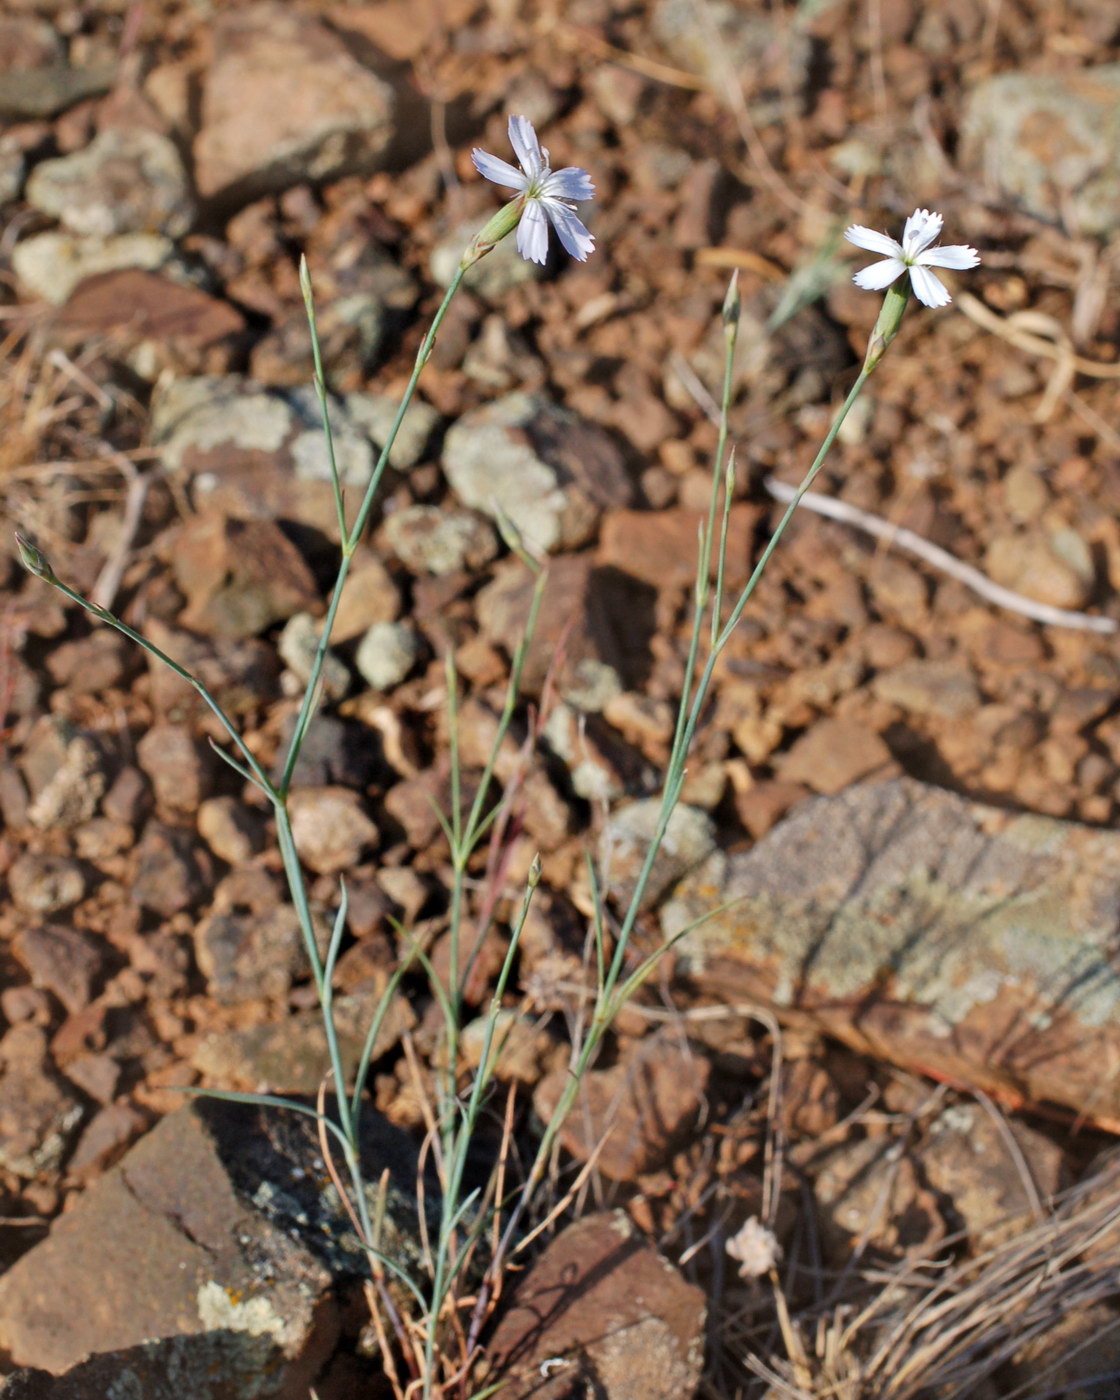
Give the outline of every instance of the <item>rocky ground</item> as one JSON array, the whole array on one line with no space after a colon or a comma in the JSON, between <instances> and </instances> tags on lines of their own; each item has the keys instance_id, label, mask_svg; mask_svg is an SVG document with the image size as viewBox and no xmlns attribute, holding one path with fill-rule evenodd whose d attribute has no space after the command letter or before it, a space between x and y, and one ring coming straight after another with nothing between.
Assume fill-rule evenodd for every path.
<instances>
[{"instance_id":1,"label":"rocky ground","mask_svg":"<svg viewBox=\"0 0 1120 1400\"><path fill-rule=\"evenodd\" d=\"M532 267L507 242L477 266L452 308L405 425L335 633L322 710L300 764L294 818L317 909L331 909L344 870L351 912L336 988L355 1055L371 998L398 965L401 923L446 963L448 851L431 804L450 801L445 657L462 676L461 751L469 776L483 767L532 583L503 540L503 514L550 563L550 584L498 778L516 797L499 862L480 860L472 920L494 915L470 997L482 1009L533 855L544 874L519 955L504 1078L526 1143L561 1091L582 993L592 851L615 909L631 884L669 745L686 650L697 526L709 498L727 277L737 268L744 307L731 416L737 466L726 573L740 586L779 512L766 482L797 483L857 371L880 300L852 286L851 221L894 231L921 205L984 257L942 312L913 306L816 485L819 492L939 546L1001 586L1069 615L1039 623L852 522L799 514L719 665L672 838L638 931L644 950L720 905L727 910L686 937L624 1014L565 1136L557 1189L613 1125L576 1213L494 1321L488 1363L516 1396L1085 1396L1115 1395L1120 1349L1113 1285L1120 1200L1110 1136L1120 1125L1120 836L1120 561L1116 229L1120 224L1120 20L1097 0L972 2L689 0L295 4L10 0L0 18L1 489L6 517L46 551L59 575L205 677L267 766L283 752L334 573L337 536L296 267L304 253L315 287L341 472L355 495L376 457L424 330L467 240L498 204L468 159L474 144L507 158L507 114L529 115L554 159L592 172L594 256ZM12 1397L106 1395L129 1369L140 1394L249 1394L386 1394L314 1142L269 1117L182 1103L184 1087L316 1093L324 1045L267 815L208 743L221 735L193 689L19 569L9 530L0 606L0 873L0 1344ZM406 1242L437 1011L417 978L381 1030L369 1151L392 1169ZM781 1259L744 1279L725 1248L755 1217L775 1234ZM583 1300L541 1331L527 1321L574 1271Z\"/></svg>"}]
</instances>

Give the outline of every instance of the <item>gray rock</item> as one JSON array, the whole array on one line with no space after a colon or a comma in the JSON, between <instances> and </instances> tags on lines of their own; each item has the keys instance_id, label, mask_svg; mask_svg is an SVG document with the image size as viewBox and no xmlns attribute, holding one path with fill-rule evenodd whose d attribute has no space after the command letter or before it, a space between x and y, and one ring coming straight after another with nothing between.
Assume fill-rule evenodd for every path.
<instances>
[{"instance_id":1,"label":"gray rock","mask_svg":"<svg viewBox=\"0 0 1120 1400\"><path fill-rule=\"evenodd\" d=\"M545 268L522 257L516 246L515 234L511 233L469 270L464 283L470 290L489 301L499 301L515 288L542 276ZM434 283L445 288L450 285L465 251L488 217L485 213L457 225L436 243L430 256L429 269Z\"/></svg>"},{"instance_id":2,"label":"gray rock","mask_svg":"<svg viewBox=\"0 0 1120 1400\"><path fill-rule=\"evenodd\" d=\"M17 908L32 914L45 915L59 911L77 903L84 897L86 890L86 876L80 863L68 857L32 852L23 852L14 860L7 874L8 887L13 901Z\"/></svg>"},{"instance_id":3,"label":"gray rock","mask_svg":"<svg viewBox=\"0 0 1120 1400\"><path fill-rule=\"evenodd\" d=\"M178 377L155 396L152 409L153 441L167 470L191 477L196 500L237 518L297 518L338 535L329 458L318 399L311 388L269 389L241 375ZM336 463L343 483L361 490L368 480L376 459L368 436L354 425L342 405L335 401L329 407Z\"/></svg>"},{"instance_id":4,"label":"gray rock","mask_svg":"<svg viewBox=\"0 0 1120 1400\"><path fill-rule=\"evenodd\" d=\"M549 552L576 548L592 537L604 509L631 504L633 488L616 445L604 431L540 396L518 392L468 413L448 431L443 458L443 469L460 500L499 521L509 519L529 549Z\"/></svg>"},{"instance_id":5,"label":"gray rock","mask_svg":"<svg viewBox=\"0 0 1120 1400\"><path fill-rule=\"evenodd\" d=\"M391 87L353 57L340 36L317 19L281 3L253 3L218 12L213 25L213 60L203 79L202 124L194 144L196 182L203 197L243 203L262 193L279 191L306 181L332 180L346 173L374 169L394 134L396 99Z\"/></svg>"},{"instance_id":6,"label":"gray rock","mask_svg":"<svg viewBox=\"0 0 1120 1400\"><path fill-rule=\"evenodd\" d=\"M309 680L320 640L320 627L309 613L296 613L285 625L278 640L278 652L285 664L305 686ZM320 673L324 694L334 700L342 699L350 689L351 677L346 664L328 650Z\"/></svg>"},{"instance_id":7,"label":"gray rock","mask_svg":"<svg viewBox=\"0 0 1120 1400\"><path fill-rule=\"evenodd\" d=\"M29 787L31 799L26 816L32 825L42 830L57 828L70 830L93 816L107 783L100 747L93 735L77 730L62 717L51 716L37 722L24 747L20 765Z\"/></svg>"},{"instance_id":8,"label":"gray rock","mask_svg":"<svg viewBox=\"0 0 1120 1400\"><path fill-rule=\"evenodd\" d=\"M153 408L153 431L160 440L161 459L171 470L182 470L189 453L203 454L227 445L248 452L277 453L282 446L290 453L296 473L301 477L329 481L330 467L318 398L308 385L291 391L273 391L238 375L183 377L172 382ZM337 468L344 484L365 484L375 460L367 437L356 429L343 408L336 403L329 407Z\"/></svg>"},{"instance_id":9,"label":"gray rock","mask_svg":"<svg viewBox=\"0 0 1120 1400\"><path fill-rule=\"evenodd\" d=\"M795 1009L858 1049L950 1079L1063 1105L1091 1118L1120 1122L1120 1081L1101 1069L1120 1060L1120 976L1115 959L1116 908L1120 907L1120 835L1068 822L998 810L905 778L804 802L748 853L713 857L684 881L662 912L663 932L670 938L698 918L705 919L676 945L680 969L720 995L762 1000L780 1009Z\"/></svg>"},{"instance_id":10,"label":"gray rock","mask_svg":"<svg viewBox=\"0 0 1120 1400\"><path fill-rule=\"evenodd\" d=\"M493 527L480 516L470 511L458 511L423 505L413 505L387 516L381 530L381 536L387 549L413 573L441 576L462 570L479 571L497 555L498 543Z\"/></svg>"},{"instance_id":11,"label":"gray rock","mask_svg":"<svg viewBox=\"0 0 1120 1400\"><path fill-rule=\"evenodd\" d=\"M383 692L393 689L405 679L420 655L422 647L421 639L411 623L404 621L394 622L386 621L373 624L364 635L355 653L355 664L362 677L375 690Z\"/></svg>"},{"instance_id":12,"label":"gray rock","mask_svg":"<svg viewBox=\"0 0 1120 1400\"><path fill-rule=\"evenodd\" d=\"M701 12L692 0L658 0L652 13L652 30L673 55L674 61L706 78L715 90L721 90L729 73L743 80L753 121L763 126L781 118L791 95L805 93L812 56L812 41L808 31L794 20L776 20L768 14L750 11L731 0L706 0Z\"/></svg>"},{"instance_id":13,"label":"gray rock","mask_svg":"<svg viewBox=\"0 0 1120 1400\"><path fill-rule=\"evenodd\" d=\"M433 406L414 396L405 413L388 458L389 464L394 470L405 471L420 462L442 417ZM345 397L345 408L351 420L368 434L379 453L387 439L399 408L399 400L393 396L367 393L351 393Z\"/></svg>"},{"instance_id":14,"label":"gray rock","mask_svg":"<svg viewBox=\"0 0 1120 1400\"><path fill-rule=\"evenodd\" d=\"M333 1188L324 1180L315 1126L300 1115L207 1101L168 1115L53 1226L47 1239L23 1256L0 1281L0 1343L18 1364L64 1372L94 1351L118 1353L83 1364L102 1388L80 1393L60 1386L50 1394L126 1395L146 1400L245 1400L303 1400L339 1336L339 1314L331 1280L360 1277L364 1261ZM390 1172L385 1247L407 1264L414 1254L415 1151L403 1136L367 1109L361 1150L369 1180L376 1183L383 1168Z\"/></svg>"},{"instance_id":15,"label":"gray rock","mask_svg":"<svg viewBox=\"0 0 1120 1400\"><path fill-rule=\"evenodd\" d=\"M626 905L631 898L656 828L661 802L660 797L636 800L620 807L612 813L604 827L600 843L600 859L606 885L619 904ZM715 849L715 824L709 815L701 810L678 804L669 820L667 829L642 897L641 908L651 908L669 887L707 859Z\"/></svg>"},{"instance_id":16,"label":"gray rock","mask_svg":"<svg viewBox=\"0 0 1120 1400\"><path fill-rule=\"evenodd\" d=\"M280 998L286 995L297 978L307 975L310 968L299 922L294 910L288 906L259 914L219 914L205 920L195 928L194 942L198 967L207 980L208 991L221 1003L230 1004L262 997Z\"/></svg>"},{"instance_id":17,"label":"gray rock","mask_svg":"<svg viewBox=\"0 0 1120 1400\"><path fill-rule=\"evenodd\" d=\"M0 116L19 119L47 119L85 100L109 91L118 75L118 65L114 62L89 67L73 68L63 63L52 63L25 69L19 68L0 74Z\"/></svg>"},{"instance_id":18,"label":"gray rock","mask_svg":"<svg viewBox=\"0 0 1120 1400\"><path fill-rule=\"evenodd\" d=\"M331 1065L321 1013L317 1010L289 1016L277 1023L214 1032L204 1038L191 1055L191 1065L214 1084L254 1091L315 1094ZM347 1075L354 1073L373 1013L368 993L336 997L334 1006L340 1051ZM416 1020L405 998L396 997L382 1021L374 1047L374 1060L385 1054L396 1045L404 1031L412 1028Z\"/></svg>"},{"instance_id":19,"label":"gray rock","mask_svg":"<svg viewBox=\"0 0 1120 1400\"><path fill-rule=\"evenodd\" d=\"M974 89L967 103L963 126L963 160L984 175L993 188L1034 215L1058 223L1069 219L1076 232L1106 236L1120 223L1120 65L1114 64L1051 75L1036 72L1002 73L986 79Z\"/></svg>"},{"instance_id":20,"label":"gray rock","mask_svg":"<svg viewBox=\"0 0 1120 1400\"><path fill-rule=\"evenodd\" d=\"M95 274L127 268L172 272L175 265L175 250L170 238L147 232L120 234L105 238L79 237L64 231L49 231L21 240L12 251L12 264L18 278L30 292L55 306L63 304L82 280Z\"/></svg>"},{"instance_id":21,"label":"gray rock","mask_svg":"<svg viewBox=\"0 0 1120 1400\"><path fill-rule=\"evenodd\" d=\"M103 238L129 233L159 233L175 239L189 231L196 215L188 177L175 145L166 137L145 128L111 128L97 135L87 147L74 153L36 165L27 182L26 198L35 209L59 219L73 234Z\"/></svg>"},{"instance_id":22,"label":"gray rock","mask_svg":"<svg viewBox=\"0 0 1120 1400\"><path fill-rule=\"evenodd\" d=\"M138 864L130 895L137 904L165 918L189 909L201 900L207 889L205 853L192 831L153 820L147 823L138 846Z\"/></svg>"}]
</instances>

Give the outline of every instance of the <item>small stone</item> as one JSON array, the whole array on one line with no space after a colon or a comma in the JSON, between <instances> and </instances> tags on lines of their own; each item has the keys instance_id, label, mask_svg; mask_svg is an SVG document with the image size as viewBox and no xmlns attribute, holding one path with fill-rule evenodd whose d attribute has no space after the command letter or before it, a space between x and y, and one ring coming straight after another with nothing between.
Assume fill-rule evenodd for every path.
<instances>
[{"instance_id":1,"label":"small stone","mask_svg":"<svg viewBox=\"0 0 1120 1400\"><path fill-rule=\"evenodd\" d=\"M1083 608L1091 599L1096 584L1094 563L1088 545L1075 531L1065 529L1046 532L1030 530L1023 534L998 536L989 544L985 556L985 568L993 581L1038 601L1062 608L1077 610Z\"/></svg>"},{"instance_id":2,"label":"small stone","mask_svg":"<svg viewBox=\"0 0 1120 1400\"><path fill-rule=\"evenodd\" d=\"M300 788L291 795L289 807L294 840L301 859L318 874L334 874L356 866L365 852L378 844L379 830L366 813L360 794L347 788L336 787Z\"/></svg>"},{"instance_id":3,"label":"small stone","mask_svg":"<svg viewBox=\"0 0 1120 1400\"><path fill-rule=\"evenodd\" d=\"M150 804L151 792L147 779L138 768L127 765L118 772L102 802L102 808L106 817L130 827L136 827Z\"/></svg>"},{"instance_id":4,"label":"small stone","mask_svg":"<svg viewBox=\"0 0 1120 1400\"><path fill-rule=\"evenodd\" d=\"M32 825L42 830L54 828L69 830L92 817L106 785L102 754L94 737L77 730L66 721L56 717L48 717L36 724L25 746L20 762L31 793L28 818Z\"/></svg>"},{"instance_id":5,"label":"small stone","mask_svg":"<svg viewBox=\"0 0 1120 1400\"><path fill-rule=\"evenodd\" d=\"M1007 1119L1001 1124L981 1104L967 1103L944 1108L929 1126L919 1154L923 1177L930 1186L943 1195L951 1226L966 1228L972 1248L980 1253L1020 1232L1033 1207L1032 1194L1025 1189L1022 1164L1013 1153L1011 1143L1026 1163L1030 1179L1042 1200L1054 1200L1062 1185L1062 1154L1059 1145L1019 1120Z\"/></svg>"},{"instance_id":6,"label":"small stone","mask_svg":"<svg viewBox=\"0 0 1120 1400\"><path fill-rule=\"evenodd\" d=\"M121 1065L116 1059L105 1053L88 1053L79 1055L68 1061L65 1067L66 1078L91 1098L103 1105L111 1104L117 1093L121 1079Z\"/></svg>"},{"instance_id":7,"label":"small stone","mask_svg":"<svg viewBox=\"0 0 1120 1400\"><path fill-rule=\"evenodd\" d=\"M958 721L976 713L981 705L980 691L972 671L966 665L950 661L916 659L901 664L875 677L872 688L877 698L895 705L912 714L950 721Z\"/></svg>"},{"instance_id":8,"label":"small stone","mask_svg":"<svg viewBox=\"0 0 1120 1400\"><path fill-rule=\"evenodd\" d=\"M321 628L309 613L297 613L290 618L283 629L277 643L277 649L281 658L302 685L307 686L320 642ZM324 693L329 699L337 701L345 697L351 685L350 671L342 659L328 650L321 669L320 678Z\"/></svg>"},{"instance_id":9,"label":"small stone","mask_svg":"<svg viewBox=\"0 0 1120 1400\"><path fill-rule=\"evenodd\" d=\"M7 876L9 889L14 903L19 910L38 915L51 914L76 904L84 897L86 890L86 876L80 862L67 857L24 852L12 863Z\"/></svg>"},{"instance_id":10,"label":"small stone","mask_svg":"<svg viewBox=\"0 0 1120 1400\"><path fill-rule=\"evenodd\" d=\"M443 454L443 470L461 502L500 521L510 521L529 549L550 552L576 548L591 538L605 509L630 505L634 490L615 442L601 429L542 397L518 392L467 413L448 431Z\"/></svg>"},{"instance_id":11,"label":"small stone","mask_svg":"<svg viewBox=\"0 0 1120 1400\"><path fill-rule=\"evenodd\" d=\"M286 189L306 181L324 182L357 171L374 170L394 134L396 97L386 82L354 58L337 32L315 17L279 3L250 3L217 13L212 28L213 60L203 79L202 124L194 143L195 177L202 196L242 204L262 193Z\"/></svg>"},{"instance_id":12,"label":"small stone","mask_svg":"<svg viewBox=\"0 0 1120 1400\"><path fill-rule=\"evenodd\" d=\"M260 817L232 796L208 798L199 805L197 816L197 827L200 835L217 858L233 866L242 865L263 848L264 834Z\"/></svg>"},{"instance_id":13,"label":"small stone","mask_svg":"<svg viewBox=\"0 0 1120 1400\"><path fill-rule=\"evenodd\" d=\"M331 1065L321 1013L314 1011L287 1016L282 1022L214 1032L204 1038L190 1056L191 1066L214 1084L260 1092L315 1094ZM365 993L337 997L334 1006L342 1059L346 1075L352 1074L362 1050L372 1014L369 996ZM415 1023L415 1017L405 997L395 997L380 1026L372 1054L375 1060L389 1052Z\"/></svg>"},{"instance_id":14,"label":"small stone","mask_svg":"<svg viewBox=\"0 0 1120 1400\"><path fill-rule=\"evenodd\" d=\"M600 1400L689 1400L697 1392L703 1367L706 1308L704 1291L686 1281L653 1247L643 1241L623 1211L587 1215L559 1234L519 1284L489 1343L490 1374L503 1377L503 1400L562 1400L593 1394Z\"/></svg>"},{"instance_id":15,"label":"small stone","mask_svg":"<svg viewBox=\"0 0 1120 1400\"><path fill-rule=\"evenodd\" d=\"M924 1253L936 1247L947 1233L934 1193L921 1185L914 1162L909 1155L899 1156L894 1144L875 1138L849 1141L828 1152L816 1169L813 1186L821 1220L822 1233L830 1262L838 1266L849 1259L853 1242L863 1239L883 1250Z\"/></svg>"},{"instance_id":16,"label":"small stone","mask_svg":"<svg viewBox=\"0 0 1120 1400\"><path fill-rule=\"evenodd\" d=\"M58 1170L65 1156L72 1136L83 1116L83 1109L76 1099L46 1067L46 1039L40 1028L24 1023L8 1030L0 1043L0 1167L24 1179Z\"/></svg>"},{"instance_id":17,"label":"small stone","mask_svg":"<svg viewBox=\"0 0 1120 1400\"><path fill-rule=\"evenodd\" d=\"M105 976L107 965L106 948L90 935L71 928L49 925L22 931L15 939L15 951L30 973L33 983L52 992L70 1013L74 1013L87 1006L93 998L97 985Z\"/></svg>"},{"instance_id":18,"label":"small stone","mask_svg":"<svg viewBox=\"0 0 1120 1400\"><path fill-rule=\"evenodd\" d=\"M136 668L137 660L135 645L115 631L108 628L98 628L86 637L62 643L53 649L46 660L47 667L56 685L67 688L72 694L99 694L121 685Z\"/></svg>"},{"instance_id":19,"label":"small stone","mask_svg":"<svg viewBox=\"0 0 1120 1400\"><path fill-rule=\"evenodd\" d=\"M402 605L400 591L389 572L379 558L363 544L355 553L332 630L332 644L341 644L361 636L375 623L395 620L400 614Z\"/></svg>"},{"instance_id":20,"label":"small stone","mask_svg":"<svg viewBox=\"0 0 1120 1400\"><path fill-rule=\"evenodd\" d=\"M480 1067L485 1053L492 1072L499 1081L533 1085L539 1080L542 1064L553 1048L553 1043L547 1035L521 1018L520 1013L511 1009L500 1009L490 1017L482 1017L468 1023L463 1029L460 1040L464 1068L473 1070Z\"/></svg>"},{"instance_id":21,"label":"small stone","mask_svg":"<svg viewBox=\"0 0 1120 1400\"><path fill-rule=\"evenodd\" d=\"M197 926L194 936L197 963L207 982L208 991L220 1004L230 1004L262 997L279 999L287 995L294 981L310 972L307 954L298 918L292 908L283 907L258 915L220 914L205 920Z\"/></svg>"},{"instance_id":22,"label":"small stone","mask_svg":"<svg viewBox=\"0 0 1120 1400\"><path fill-rule=\"evenodd\" d=\"M681 507L656 511L612 510L603 519L596 561L602 566L616 568L659 589L691 589L695 582L699 556L699 529L707 514ZM739 589L746 581L751 569L754 531L761 513L755 506L740 503L732 504L728 529L728 546L725 557L725 587ZM713 557L711 576L716 577L717 559Z\"/></svg>"},{"instance_id":23,"label":"small stone","mask_svg":"<svg viewBox=\"0 0 1120 1400\"><path fill-rule=\"evenodd\" d=\"M468 511L457 511L416 504L389 515L382 526L381 535L387 550L393 554L413 573L425 573L440 576L466 571L476 574L497 555L498 543L493 527L479 515Z\"/></svg>"},{"instance_id":24,"label":"small stone","mask_svg":"<svg viewBox=\"0 0 1120 1400\"><path fill-rule=\"evenodd\" d=\"M596 1158L597 1169L610 1180L629 1181L664 1164L681 1134L694 1124L702 1105L710 1070L707 1059L672 1041L658 1040L642 1043L615 1067L587 1072L581 1081L579 1095L559 1135L564 1147L579 1161L587 1161L605 1137L606 1141ZM545 1123L553 1117L561 1095L571 1080L567 1066L540 1081L534 1094L534 1109Z\"/></svg>"},{"instance_id":25,"label":"small stone","mask_svg":"<svg viewBox=\"0 0 1120 1400\"><path fill-rule=\"evenodd\" d=\"M388 457L389 466L396 471L406 472L420 462L442 418L435 408L415 395L406 410ZM399 409L399 400L389 395L350 393L345 399L346 410L353 422L366 431L379 453L388 437Z\"/></svg>"},{"instance_id":26,"label":"small stone","mask_svg":"<svg viewBox=\"0 0 1120 1400\"><path fill-rule=\"evenodd\" d=\"M420 656L422 645L420 637L411 623L403 622L379 622L370 627L359 644L355 657L355 665L363 678L375 691L384 692L392 689L405 679Z\"/></svg>"},{"instance_id":27,"label":"small stone","mask_svg":"<svg viewBox=\"0 0 1120 1400\"><path fill-rule=\"evenodd\" d=\"M122 234L107 238L82 238L60 230L37 234L16 243L11 255L13 269L28 291L53 305L60 306L67 301L79 283L90 276L126 268L170 271L177 266L174 243L165 236L146 232Z\"/></svg>"},{"instance_id":28,"label":"small stone","mask_svg":"<svg viewBox=\"0 0 1120 1400\"><path fill-rule=\"evenodd\" d=\"M209 745L195 739L189 727L179 724L156 724L143 735L137 745L137 760L151 781L158 806L170 812L194 813L212 788L215 779L217 759Z\"/></svg>"},{"instance_id":29,"label":"small stone","mask_svg":"<svg viewBox=\"0 0 1120 1400\"><path fill-rule=\"evenodd\" d=\"M618 904L624 907L629 904L658 822L661 806L661 798L648 798L625 804L612 813L604 827L600 843L600 860L606 886ZM648 909L655 905L664 892L690 870L700 865L715 849L716 824L706 812L678 804L669 820L665 836L642 895L641 908Z\"/></svg>"},{"instance_id":30,"label":"small stone","mask_svg":"<svg viewBox=\"0 0 1120 1400\"><path fill-rule=\"evenodd\" d=\"M165 918L190 909L201 900L207 890L207 882L200 859L203 853L191 831L168 826L154 820L147 823L138 848L138 867L131 893L135 902Z\"/></svg>"},{"instance_id":31,"label":"small stone","mask_svg":"<svg viewBox=\"0 0 1120 1400\"><path fill-rule=\"evenodd\" d=\"M36 164L24 191L31 206L59 220L74 234L103 238L132 233L159 233L175 239L187 233L194 222L195 210L188 177L174 142L154 131L140 127L128 129L113 127L101 132L82 151Z\"/></svg>"},{"instance_id":32,"label":"small stone","mask_svg":"<svg viewBox=\"0 0 1120 1400\"><path fill-rule=\"evenodd\" d=\"M549 676L561 695L578 708L591 711L604 706L625 689L636 687L648 670L651 641L655 628L654 608L655 594L649 585L630 579L615 570L597 568L590 553L557 556L550 564L548 582L529 644L521 677L523 693L537 695ZM513 655L526 635L536 581L519 559L503 560L494 568L492 580L479 592L476 612L483 639Z\"/></svg>"},{"instance_id":33,"label":"small stone","mask_svg":"<svg viewBox=\"0 0 1120 1400\"><path fill-rule=\"evenodd\" d=\"M1023 524L1029 524L1038 519L1051 500L1049 488L1040 472L1023 462L1011 468L1003 478L1002 485L1005 508L1012 519Z\"/></svg>"},{"instance_id":34,"label":"small stone","mask_svg":"<svg viewBox=\"0 0 1120 1400\"><path fill-rule=\"evenodd\" d=\"M540 266L523 258L517 250L514 238L505 238L469 270L464 283L472 292L490 302L499 301L516 288L541 277L544 271ZM454 277L463 254L479 230L482 220L474 219L457 225L438 241L431 253L429 267L432 279L438 286L446 288Z\"/></svg>"},{"instance_id":35,"label":"small stone","mask_svg":"<svg viewBox=\"0 0 1120 1400\"><path fill-rule=\"evenodd\" d=\"M878 735L857 722L839 717L828 717L817 722L794 745L777 766L779 775L784 782L803 784L814 792L830 794L838 792L852 783L877 773L882 774L893 762L890 750Z\"/></svg>"},{"instance_id":36,"label":"small stone","mask_svg":"<svg viewBox=\"0 0 1120 1400\"><path fill-rule=\"evenodd\" d=\"M143 1132L147 1126L147 1120L128 1104L123 1102L104 1106L95 1113L82 1132L67 1163L67 1170L70 1176L103 1171L112 1165Z\"/></svg>"},{"instance_id":37,"label":"small stone","mask_svg":"<svg viewBox=\"0 0 1120 1400\"><path fill-rule=\"evenodd\" d=\"M650 791L656 784L657 772L608 725L596 716L583 714L564 702L552 706L541 735L551 750L567 767L568 780L576 795L594 803L604 803Z\"/></svg>"},{"instance_id":38,"label":"small stone","mask_svg":"<svg viewBox=\"0 0 1120 1400\"><path fill-rule=\"evenodd\" d=\"M317 583L303 556L276 522L268 520L233 521L216 512L196 515L175 539L170 560L176 583L188 600L180 618L181 625L204 635L236 639L257 636L272 625L320 606Z\"/></svg>"}]
</instances>

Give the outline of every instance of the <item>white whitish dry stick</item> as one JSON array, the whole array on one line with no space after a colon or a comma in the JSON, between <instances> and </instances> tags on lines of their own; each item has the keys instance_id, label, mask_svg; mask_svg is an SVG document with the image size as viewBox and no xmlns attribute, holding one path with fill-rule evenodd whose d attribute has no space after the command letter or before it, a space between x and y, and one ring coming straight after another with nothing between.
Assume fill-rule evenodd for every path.
<instances>
[{"instance_id":1,"label":"white whitish dry stick","mask_svg":"<svg viewBox=\"0 0 1120 1400\"><path fill-rule=\"evenodd\" d=\"M946 551L905 528L895 525L849 504L814 492L806 492L799 503L811 511L857 528L891 545L913 553L934 567L965 584L988 602L1047 625L1110 634L1120 631L1120 623L1113 619L1060 608L1034 600L994 583L976 568L962 562ZM771 476L765 479L764 486L771 495L782 503L788 503L796 493L795 489Z\"/></svg>"}]
</instances>

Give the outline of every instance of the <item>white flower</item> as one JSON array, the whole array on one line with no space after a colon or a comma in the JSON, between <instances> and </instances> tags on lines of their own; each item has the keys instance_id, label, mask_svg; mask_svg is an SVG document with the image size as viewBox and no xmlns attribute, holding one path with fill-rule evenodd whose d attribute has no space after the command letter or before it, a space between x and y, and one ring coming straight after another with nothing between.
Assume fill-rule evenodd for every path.
<instances>
[{"instance_id":1,"label":"white flower","mask_svg":"<svg viewBox=\"0 0 1120 1400\"><path fill-rule=\"evenodd\" d=\"M844 237L857 246L884 255L884 260L862 269L853 278L856 285L868 290L881 290L893 283L904 271L909 270L912 288L918 299L928 307L943 307L953 300L942 282L928 268L935 267L966 269L975 267L981 260L977 252L968 246L930 247L941 231L943 220L941 214L919 208L906 220L902 244L886 235L861 226L850 226Z\"/></svg>"},{"instance_id":2,"label":"white flower","mask_svg":"<svg viewBox=\"0 0 1120 1400\"><path fill-rule=\"evenodd\" d=\"M726 1245L727 1254L740 1262L739 1274L744 1278L757 1278L767 1273L778 1264L782 1252L774 1233L760 1222L756 1216L751 1216Z\"/></svg>"},{"instance_id":3,"label":"white flower","mask_svg":"<svg viewBox=\"0 0 1120 1400\"><path fill-rule=\"evenodd\" d=\"M548 150L540 147L533 125L524 116L510 116L509 137L521 169L477 148L472 151L472 159L476 168L486 179L519 192L522 208L517 228L517 248L524 258L541 264L545 262L548 245L548 224L552 226L566 251L581 262L594 250L594 239L574 212L573 202L594 198L594 188L587 172L577 167L568 167L554 172L550 168Z\"/></svg>"}]
</instances>

